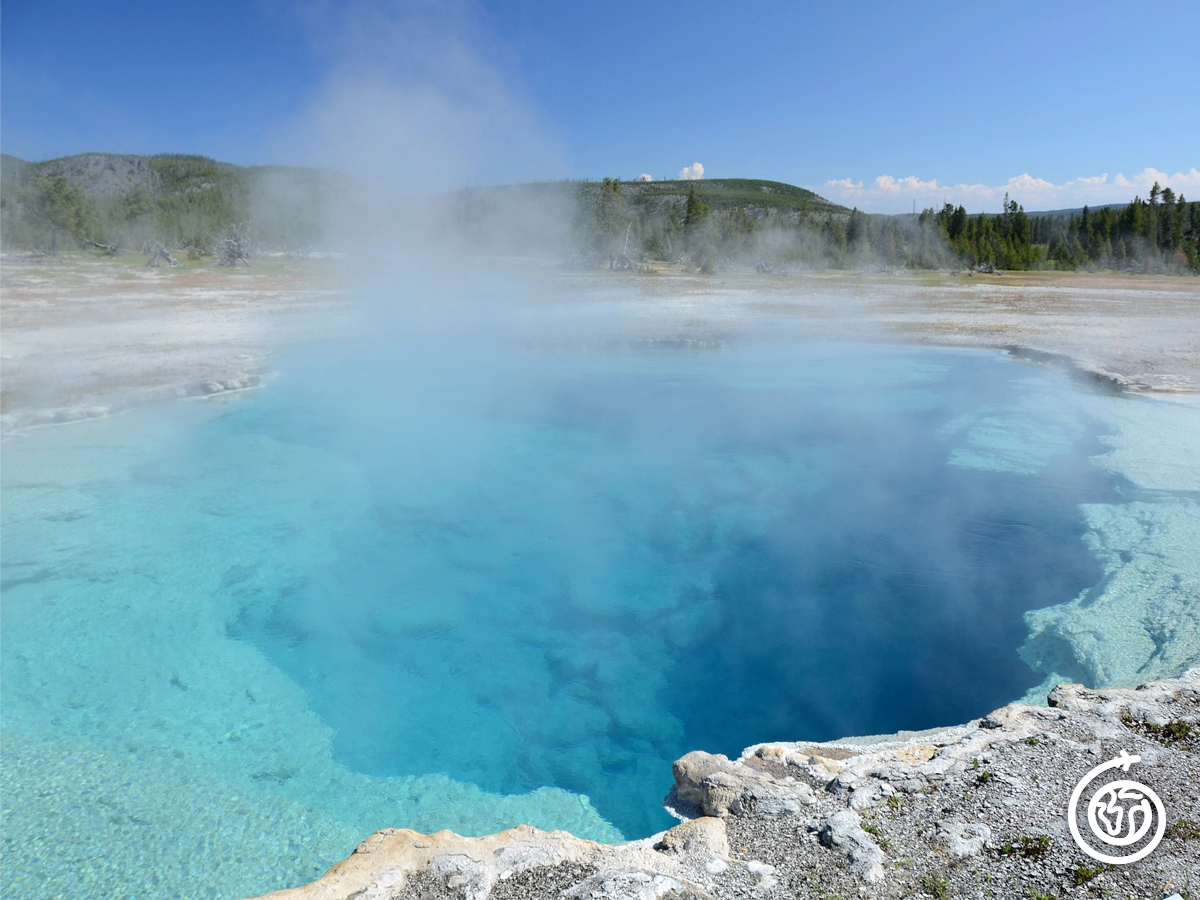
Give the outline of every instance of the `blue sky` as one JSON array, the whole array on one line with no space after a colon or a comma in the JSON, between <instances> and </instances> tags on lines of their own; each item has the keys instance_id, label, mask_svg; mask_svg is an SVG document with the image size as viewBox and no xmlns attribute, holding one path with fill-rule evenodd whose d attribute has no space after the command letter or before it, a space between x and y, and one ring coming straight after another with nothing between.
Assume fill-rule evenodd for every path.
<instances>
[{"instance_id":1,"label":"blue sky","mask_svg":"<svg viewBox=\"0 0 1200 900\"><path fill-rule=\"evenodd\" d=\"M1200 3L1125 4L1011 0L1002 4L895 2L632 3L508 2L213 0L204 4L6 0L0 10L0 142L5 152L36 160L90 150L138 153L197 152L238 163L305 163L378 171L400 159L410 180L460 184L525 178L672 177L699 162L706 177L761 177L802 184L841 202L886 212L961 200L971 209L998 209L1006 190L1031 209L1127 200L1157 179L1200 200Z\"/></svg>"}]
</instances>

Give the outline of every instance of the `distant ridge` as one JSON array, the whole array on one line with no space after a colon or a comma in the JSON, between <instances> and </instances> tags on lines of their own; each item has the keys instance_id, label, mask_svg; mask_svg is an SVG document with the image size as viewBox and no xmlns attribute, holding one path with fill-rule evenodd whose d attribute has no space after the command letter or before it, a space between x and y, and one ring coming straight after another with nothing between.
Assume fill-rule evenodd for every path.
<instances>
[{"instance_id":1,"label":"distant ridge","mask_svg":"<svg viewBox=\"0 0 1200 900\"><path fill-rule=\"evenodd\" d=\"M733 178L699 180L633 181L620 183L622 201L633 210L654 214L671 210L682 211L692 190L715 211L739 210L761 216L784 215L848 216L851 210L830 201L807 189L776 181ZM559 200L576 199L590 204L599 200L603 187L603 181L567 180L464 188L457 192L463 203L469 205L502 201L506 197L521 194Z\"/></svg>"},{"instance_id":2,"label":"distant ridge","mask_svg":"<svg viewBox=\"0 0 1200 900\"><path fill-rule=\"evenodd\" d=\"M122 196L140 188L156 193L177 193L185 191L225 190L234 184L270 175L285 176L298 180L327 180L334 184L348 182L348 177L332 171L298 166L272 165L244 167L198 155L165 153L150 156L91 152L33 163L8 154L0 154L0 176L3 191L7 194L32 177L62 176L90 197ZM684 200L694 188L713 209L755 208L785 211L849 214L850 210L804 188L766 179L718 178L698 180L622 181L621 186L624 197L636 205L656 206L656 202ZM485 195L519 189L546 191L572 190L587 195L599 190L602 181L572 180L463 188L462 195Z\"/></svg>"},{"instance_id":3,"label":"distant ridge","mask_svg":"<svg viewBox=\"0 0 1200 900\"><path fill-rule=\"evenodd\" d=\"M285 204L267 230L269 237L297 243L320 243L321 219L335 197L350 190L356 181L335 171L293 166L272 165L244 167L199 155L177 154L142 155L92 152L32 163L8 154L0 155L0 193L11 202L35 179L60 176L87 198L97 217L98 235L127 231L131 223L182 245L195 244L229 224L262 218L264 211L254 198L270 192L273 207L278 207L281 194ZM683 210L689 193L694 190L715 211L739 210L757 217L846 217L851 211L804 188L770 180L728 178L722 179L621 182L622 200L634 211L653 215ZM558 203L595 202L603 185L601 181L561 181L465 188L456 192L460 208L477 215L519 193ZM30 243L19 222L9 217L4 221L16 243Z\"/></svg>"},{"instance_id":4,"label":"distant ridge","mask_svg":"<svg viewBox=\"0 0 1200 900\"><path fill-rule=\"evenodd\" d=\"M0 176L6 189L18 181L37 176L63 176L90 196L110 196L126 193L138 187L150 190L179 190L202 185L206 178L215 188L224 180L273 173L304 173L339 178L344 177L326 170L297 166L269 165L244 167L199 155L163 153L149 156L98 152L90 152L37 162L30 162L8 154L0 154Z\"/></svg>"},{"instance_id":5,"label":"distant ridge","mask_svg":"<svg viewBox=\"0 0 1200 900\"><path fill-rule=\"evenodd\" d=\"M91 152L32 163L9 154L0 154L0 172L5 190L31 177L60 175L84 191L85 195L96 197L122 195L138 188L163 191L220 188L224 182L270 173L280 173L303 177L323 177L340 182L347 177L330 170L284 165L241 166L199 155L166 153L147 156L130 154ZM713 208L752 207L849 213L849 209L832 202L807 189L776 181L738 178L717 178L698 180L622 181L623 196L636 202L657 198L685 198L692 189L699 191ZM601 181L569 180L563 181L464 188L463 193L488 193L518 187L572 187L585 193L600 187Z\"/></svg>"},{"instance_id":6,"label":"distant ridge","mask_svg":"<svg viewBox=\"0 0 1200 900\"><path fill-rule=\"evenodd\" d=\"M1081 215L1084 207L1077 208L1033 211L1027 211L1027 215L1033 217L1045 217L1058 216L1065 217ZM1091 205L1086 206L1090 212L1095 212L1102 209L1121 210L1127 207L1128 203L1113 203L1093 206Z\"/></svg>"},{"instance_id":7,"label":"distant ridge","mask_svg":"<svg viewBox=\"0 0 1200 900\"><path fill-rule=\"evenodd\" d=\"M740 208L756 208L798 212L848 214L850 209L832 202L807 189L776 181L736 178L714 178L698 180L644 181L622 182L622 191L626 199L636 204L661 198L686 198L693 189L703 196L704 201L715 209ZM599 187L600 182L583 182L580 184Z\"/></svg>"}]
</instances>

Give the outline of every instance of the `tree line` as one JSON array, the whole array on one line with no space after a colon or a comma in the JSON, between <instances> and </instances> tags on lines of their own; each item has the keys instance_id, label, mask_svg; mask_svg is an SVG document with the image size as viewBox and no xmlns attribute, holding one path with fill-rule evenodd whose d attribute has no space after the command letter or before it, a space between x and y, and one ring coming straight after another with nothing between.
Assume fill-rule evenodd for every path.
<instances>
[{"instance_id":1,"label":"tree line","mask_svg":"<svg viewBox=\"0 0 1200 900\"><path fill-rule=\"evenodd\" d=\"M1111 269L1135 272L1200 274L1200 205L1155 184L1147 201L1137 197L1124 208L1109 207L1066 214L1027 214L1022 205L1006 195L1000 215L969 214L963 206L944 205L940 211L929 207L917 215L880 215L826 208L782 212L765 205L726 205L718 210L707 201L705 186L693 186L672 204L651 204L623 198L621 180L608 178L587 195L577 227L580 242L603 260L616 260L632 246L646 259L685 263L701 271L752 264L765 271L805 268L859 269L872 267L925 269L974 267L1031 270Z\"/></svg>"},{"instance_id":2,"label":"tree line","mask_svg":"<svg viewBox=\"0 0 1200 900\"><path fill-rule=\"evenodd\" d=\"M797 269L854 269L875 266L931 268L950 266L954 260L933 214L917 218L873 215L836 206L816 197L813 204L802 202L781 208L737 192L732 201L707 185L692 184L672 198L623 198L620 179L604 179L597 191L584 191L576 224L577 239L596 259L614 261L631 245L645 259L685 264L705 273L725 267L752 265L769 272Z\"/></svg>"},{"instance_id":3,"label":"tree line","mask_svg":"<svg viewBox=\"0 0 1200 900\"><path fill-rule=\"evenodd\" d=\"M968 215L963 207L947 204L939 211L926 210L921 217L935 220L957 258L970 265L990 264L1003 269L1062 269L1096 268L1141 272L1200 272L1200 202L1191 202L1155 182L1146 201L1138 197L1123 208L1103 207L1094 211L1086 206L1079 212L1066 215L1027 215L1021 205L1005 196L1003 212L996 216Z\"/></svg>"}]
</instances>

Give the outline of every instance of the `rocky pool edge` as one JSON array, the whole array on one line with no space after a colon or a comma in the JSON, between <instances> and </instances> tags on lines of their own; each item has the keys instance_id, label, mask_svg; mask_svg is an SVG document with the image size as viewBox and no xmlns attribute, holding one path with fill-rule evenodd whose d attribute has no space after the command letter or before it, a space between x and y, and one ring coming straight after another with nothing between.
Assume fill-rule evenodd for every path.
<instances>
[{"instance_id":1,"label":"rocky pool edge","mask_svg":"<svg viewBox=\"0 0 1200 900\"><path fill-rule=\"evenodd\" d=\"M674 784L664 803L684 821L659 835L615 845L582 840L564 831L545 832L526 826L472 839L444 831L429 835L395 827L375 832L316 882L263 896L274 900L503 900L507 898L636 898L993 896L998 897L1122 896L1163 897L1175 891L1185 900L1200 891L1200 666L1179 676L1126 689L1090 690L1076 684L1061 684L1050 693L1047 707L1015 703L963 725L913 733L822 742L781 742L753 745L736 760L695 750L673 763ZM1141 757L1130 775L1154 789L1165 809L1166 834L1152 854L1128 866L1104 865L1082 852L1068 830L1067 807L1073 788L1097 765L1123 752Z\"/></svg>"}]
</instances>

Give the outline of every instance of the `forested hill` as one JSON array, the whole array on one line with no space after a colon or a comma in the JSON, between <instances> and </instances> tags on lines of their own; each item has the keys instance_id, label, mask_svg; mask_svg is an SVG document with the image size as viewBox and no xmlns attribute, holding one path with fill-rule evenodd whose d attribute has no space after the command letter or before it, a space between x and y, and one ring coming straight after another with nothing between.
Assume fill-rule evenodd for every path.
<instances>
[{"instance_id":1,"label":"forested hill","mask_svg":"<svg viewBox=\"0 0 1200 900\"><path fill-rule=\"evenodd\" d=\"M848 215L851 209L832 203L809 190L780 182L753 179L718 178L699 181L637 181L621 183L621 192L626 202L638 208L652 209L656 206L674 206L682 210L692 189L702 190L704 201L715 211L730 209L747 209L771 210L777 213L830 213ZM604 182L578 182L579 189L585 197L597 197L604 188Z\"/></svg>"},{"instance_id":2,"label":"forested hill","mask_svg":"<svg viewBox=\"0 0 1200 900\"><path fill-rule=\"evenodd\" d=\"M0 160L0 194L3 200L5 245L16 248L46 248L63 240L138 243L150 238L178 246L203 246L214 235L235 222L250 225L258 242L275 245L318 246L325 240L325 223L333 203L351 189L350 178L326 171L285 166L241 167L199 156L167 154L150 157L91 153L32 164L5 153ZM514 215L533 198L550 209L568 210L573 224L587 230L586 217L573 214L600 202L603 182L560 182L465 189L454 198L459 222L477 231L494 225L509 232L494 218ZM714 179L703 183L704 200L719 213L737 209L759 216L801 217L816 214L848 215L850 211L802 188L771 181L743 179ZM642 216L669 218L673 212L682 218L692 181L628 182L620 186L624 204Z\"/></svg>"},{"instance_id":3,"label":"forested hill","mask_svg":"<svg viewBox=\"0 0 1200 900\"><path fill-rule=\"evenodd\" d=\"M803 188L773 181L749 179L717 179L646 182L606 178L601 181L569 181L468 188L455 194L453 209L456 230L469 237L475 246L500 252L531 252L537 247L554 247L558 253L592 265L601 261L626 267L638 260L680 261L711 269L720 260L739 265L759 249L752 246L751 236L777 232L796 236L802 229L843 228L852 211Z\"/></svg>"},{"instance_id":4,"label":"forested hill","mask_svg":"<svg viewBox=\"0 0 1200 900\"><path fill-rule=\"evenodd\" d=\"M323 170L281 166L241 167L200 156L168 154L147 157L121 154L91 153L34 163L5 154L0 159L0 201L5 249L57 249L61 243L71 247L88 240L120 244L133 249L150 239L178 247L204 247L231 225L247 225L256 242L282 248L315 248L325 241L329 210L349 181L344 176Z\"/></svg>"},{"instance_id":5,"label":"forested hill","mask_svg":"<svg viewBox=\"0 0 1200 900\"><path fill-rule=\"evenodd\" d=\"M838 206L809 191L775 182L729 179L677 182L624 183L614 179L575 185L575 246L591 252L576 259L625 268L645 258L682 262L706 271L750 265L767 274L800 269L953 268L1073 270L1083 268L1171 274L1200 274L1200 203L1190 202L1167 186L1154 185L1146 199L1135 198L1128 204L1056 213L1027 213L1019 202L1006 196L1000 215L969 214L962 206L924 209L919 215L874 215ZM514 187L463 192L462 223L485 223L490 217L512 218L499 198L507 191L518 194L531 188Z\"/></svg>"},{"instance_id":6,"label":"forested hill","mask_svg":"<svg viewBox=\"0 0 1200 900\"><path fill-rule=\"evenodd\" d=\"M972 214L950 205L912 215L873 215L839 206L806 189L772 181L746 179L628 182L607 178L600 182L568 181L470 188L455 192L441 208L449 213L442 225L474 252L529 255L573 261L578 265L635 268L658 259L706 271L751 266L765 272L831 268L887 268L1114 269L1143 272L1200 274L1200 205L1156 184L1147 199L1135 198L1128 205L1027 214L1017 199L1007 198L999 215ZM285 166L242 167L194 155L139 156L91 153L33 164L5 154L0 161L0 232L4 249L41 251L98 246L135 250L153 244L204 255L235 225L254 249L303 252L331 248L329 228L335 212L363 202L375 203L375 220L390 201L371 186L336 172Z\"/></svg>"}]
</instances>

